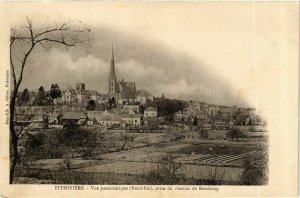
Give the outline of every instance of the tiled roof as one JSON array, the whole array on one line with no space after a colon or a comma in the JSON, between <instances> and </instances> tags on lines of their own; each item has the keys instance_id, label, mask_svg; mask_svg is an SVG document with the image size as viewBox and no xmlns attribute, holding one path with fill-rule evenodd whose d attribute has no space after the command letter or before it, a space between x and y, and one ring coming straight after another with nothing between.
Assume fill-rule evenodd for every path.
<instances>
[{"instance_id":1,"label":"tiled roof","mask_svg":"<svg viewBox=\"0 0 300 198\"><path fill-rule=\"evenodd\" d=\"M49 113L48 116L48 118L57 118L59 115L59 113L55 112L51 113Z\"/></svg>"},{"instance_id":2,"label":"tiled roof","mask_svg":"<svg viewBox=\"0 0 300 198\"><path fill-rule=\"evenodd\" d=\"M95 117L89 117L88 116L87 121L91 121L95 122L96 121Z\"/></svg>"},{"instance_id":3,"label":"tiled roof","mask_svg":"<svg viewBox=\"0 0 300 198\"><path fill-rule=\"evenodd\" d=\"M86 94L93 96L99 96L101 95L97 92L99 91L93 90L86 90Z\"/></svg>"},{"instance_id":4,"label":"tiled roof","mask_svg":"<svg viewBox=\"0 0 300 198\"><path fill-rule=\"evenodd\" d=\"M139 114L127 114L122 116L124 118L141 118L141 115Z\"/></svg>"},{"instance_id":5,"label":"tiled roof","mask_svg":"<svg viewBox=\"0 0 300 198\"><path fill-rule=\"evenodd\" d=\"M157 110L153 107L149 107L144 111L155 111Z\"/></svg>"},{"instance_id":6,"label":"tiled roof","mask_svg":"<svg viewBox=\"0 0 300 198\"><path fill-rule=\"evenodd\" d=\"M121 119L121 117L120 116L108 115L102 115L100 116L95 116L95 119L98 121L120 121Z\"/></svg>"},{"instance_id":7,"label":"tiled roof","mask_svg":"<svg viewBox=\"0 0 300 198\"><path fill-rule=\"evenodd\" d=\"M82 118L82 117L86 115L84 113L72 112L65 112L62 118L65 119L76 119L74 120L78 119L78 120Z\"/></svg>"}]
</instances>

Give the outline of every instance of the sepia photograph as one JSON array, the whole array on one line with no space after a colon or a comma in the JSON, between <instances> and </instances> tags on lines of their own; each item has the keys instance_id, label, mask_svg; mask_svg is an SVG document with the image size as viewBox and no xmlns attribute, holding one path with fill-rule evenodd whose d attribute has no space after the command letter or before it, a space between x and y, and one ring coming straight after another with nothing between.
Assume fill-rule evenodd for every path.
<instances>
[{"instance_id":1,"label":"sepia photograph","mask_svg":"<svg viewBox=\"0 0 300 198\"><path fill-rule=\"evenodd\" d=\"M283 137L280 143L274 140L275 133L290 138L297 133L297 119L289 119L291 124L284 123L289 117L282 118L288 110L292 116L297 114L297 109L289 111L298 102L293 99L288 103L289 94L297 94L297 85L299 41L299 19L289 20L299 15L298 3L226 2L141 2L93 2L89 4L81 2L54 3L17 3L5 4L9 11L3 14L8 20L0 24L7 29L3 43L7 44L7 68L0 72L8 79L6 120L2 123L7 127L7 165L7 185L14 187L32 185L47 186L70 185L77 185L81 188L94 190L103 185L112 186L133 185L151 191L156 185L155 191L164 190L189 190L193 186L219 190L221 186L246 188L250 186L257 189L269 188L272 180L281 180L271 169L285 162L289 171L284 174L288 178L298 175L293 158L293 168L288 168L288 155L295 156L283 148L280 152L278 147L288 140ZM296 138L285 147L295 145ZM279 158L276 154L283 155L287 158ZM291 193L296 191L286 190Z\"/></svg>"}]
</instances>

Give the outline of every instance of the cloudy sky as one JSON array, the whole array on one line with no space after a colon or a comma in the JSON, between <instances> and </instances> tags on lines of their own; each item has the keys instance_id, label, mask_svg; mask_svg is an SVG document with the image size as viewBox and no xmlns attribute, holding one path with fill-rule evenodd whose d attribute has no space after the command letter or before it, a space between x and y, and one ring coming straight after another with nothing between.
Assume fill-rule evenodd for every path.
<instances>
[{"instance_id":1,"label":"cloudy sky","mask_svg":"<svg viewBox=\"0 0 300 198\"><path fill-rule=\"evenodd\" d=\"M36 49L28 61L22 88L36 89L42 85L48 90L52 83L57 83L63 88L73 86L77 82L82 82L86 84L87 89L95 89L101 92L107 92L107 81L109 72L111 55L111 45L114 44L116 72L119 79L123 78L127 81L135 81L137 88L147 90L157 96L164 93L167 97L201 101L218 104L256 106L259 89L259 83L263 82L264 76L256 71L263 69L267 71L280 61L277 56L283 48L289 47L294 48L293 42L297 35L290 35L286 34L286 28L297 28L297 23L281 23L287 18L296 14L293 9L281 9L280 5L272 6L247 3L241 4L196 4L192 6L182 5L174 3L170 5L162 4L151 4L146 8L141 4L121 5L117 6L108 3L101 6L90 6L82 8L72 9L65 5L63 14L53 6L43 6L31 7L30 13L22 13L14 17L11 22L14 25L19 25L25 22L24 16L29 15L37 26L50 26L55 22L70 19L80 19L85 26L91 29L89 36L90 40L87 44L78 46L67 50L56 45L46 46L50 49L46 51L41 47Z\"/></svg>"}]
</instances>

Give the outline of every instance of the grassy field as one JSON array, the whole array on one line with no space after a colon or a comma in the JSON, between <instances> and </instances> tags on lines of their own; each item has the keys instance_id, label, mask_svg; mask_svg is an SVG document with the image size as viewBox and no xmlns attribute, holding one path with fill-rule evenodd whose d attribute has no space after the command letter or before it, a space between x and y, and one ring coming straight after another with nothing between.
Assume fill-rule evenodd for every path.
<instances>
[{"instance_id":1,"label":"grassy field","mask_svg":"<svg viewBox=\"0 0 300 198\"><path fill-rule=\"evenodd\" d=\"M238 184L243 171L243 164L245 159L250 158L247 153L263 151L265 142L252 139L245 141L234 142L226 140L215 140L186 139L177 133L126 133L121 130L100 131L94 128L90 128L91 132L95 133L102 138L101 145L96 148L93 152L97 154L95 158L89 159L84 159L79 156L69 159L70 165L70 170L68 170L63 161L64 157L57 159L43 159L32 161L29 165L30 171L22 170L20 175L23 179L20 183L25 182L24 177L37 178L26 182L34 183L37 179L43 182L57 183L82 184L147 184L147 180L144 176L156 169L161 162L162 157L171 155L174 159L174 163L183 165L177 172L185 178L184 182L191 182L186 184L194 184L201 180L207 180L211 177L212 171L217 171L217 175L222 178L223 182L230 184ZM132 137L130 141L126 141L123 150L124 139L124 135L128 135ZM232 160L223 164L220 163L212 165L217 159L220 161ZM82 148L75 147L73 153ZM60 175L63 171L65 173Z\"/></svg>"}]
</instances>

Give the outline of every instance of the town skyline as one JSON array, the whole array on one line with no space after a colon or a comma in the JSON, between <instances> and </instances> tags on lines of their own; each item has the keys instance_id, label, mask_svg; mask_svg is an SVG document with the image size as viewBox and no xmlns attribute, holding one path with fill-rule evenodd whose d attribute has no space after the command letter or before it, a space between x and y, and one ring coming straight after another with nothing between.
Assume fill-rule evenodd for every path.
<instances>
[{"instance_id":1,"label":"town skyline","mask_svg":"<svg viewBox=\"0 0 300 198\"><path fill-rule=\"evenodd\" d=\"M226 101L220 102L212 98L217 97L222 97L222 94L227 95L233 98L229 91L224 89L219 92L199 84L198 86L194 84L190 85L188 83L189 78L185 79L183 77L177 81L173 82L165 82L167 81L161 73L164 70L156 70L150 67L143 68L141 64L133 59L125 60L122 54L118 45L114 44L116 56L116 72L118 75L118 80L125 79L136 82L137 86L137 90L144 90L148 91L155 96L159 97L163 94L171 98L183 100L192 100L229 106L236 105L246 107L250 106L244 101L241 98L239 102ZM65 62L68 71L62 72L54 78L48 77L41 79L40 80L38 75L37 78L27 78L21 86L21 90L27 89L30 90L36 90L42 85L46 90L49 89L52 84L58 84L61 89L65 89L72 88L75 83L82 83L86 84L88 89L95 90L101 93L108 93L108 85L107 81L110 70L110 63L111 55L106 55L105 60L99 60L92 53L86 52L85 58L79 58L74 62L71 60L75 58L70 55L76 53L77 49L72 48L65 52L65 51L58 47L52 46L49 51L45 52L44 56L34 56L37 57L43 57L42 59L47 61L58 62L58 65L52 65L54 71L58 69ZM76 75L79 72L87 72L84 70L90 70L91 72L98 68L98 72L93 72L90 78L85 78L84 76ZM204 97L191 94L199 88L204 88ZM38 65L41 63L41 59L33 58L32 65ZM32 69L28 68L29 72L25 70L25 75L32 75ZM60 60L53 60L54 56L60 56ZM53 76L53 71L48 71L49 76ZM65 73L72 75L70 78L66 78ZM104 53L111 52L110 47ZM156 86L152 86L151 80L153 81ZM146 75L151 76L152 74L152 77L145 78ZM143 75L139 77L136 72ZM164 85L162 90L160 85ZM236 97L233 101L237 101ZM223 85L224 88L227 85Z\"/></svg>"}]
</instances>

